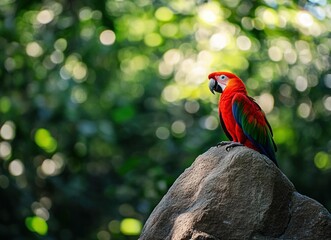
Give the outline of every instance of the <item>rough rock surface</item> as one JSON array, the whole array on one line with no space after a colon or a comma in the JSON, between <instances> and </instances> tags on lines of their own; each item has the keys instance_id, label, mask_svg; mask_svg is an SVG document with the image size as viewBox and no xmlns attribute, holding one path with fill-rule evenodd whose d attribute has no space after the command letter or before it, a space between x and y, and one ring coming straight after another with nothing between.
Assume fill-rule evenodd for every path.
<instances>
[{"instance_id":1,"label":"rough rock surface","mask_svg":"<svg viewBox=\"0 0 331 240\"><path fill-rule=\"evenodd\" d=\"M214 147L198 157L192 165L181 174L151 214L144 227L139 240L186 240L193 239L197 240L238 239L331 239L331 215L321 204L310 198L300 194L296 191L293 185L279 169L266 157L246 147L236 147L227 152L224 147Z\"/></svg>"}]
</instances>

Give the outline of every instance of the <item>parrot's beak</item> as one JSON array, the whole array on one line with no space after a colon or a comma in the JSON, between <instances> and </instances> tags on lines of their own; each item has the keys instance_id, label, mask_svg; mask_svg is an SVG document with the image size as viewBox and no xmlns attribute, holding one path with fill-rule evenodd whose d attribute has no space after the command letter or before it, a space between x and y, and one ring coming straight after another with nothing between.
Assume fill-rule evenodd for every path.
<instances>
[{"instance_id":1,"label":"parrot's beak","mask_svg":"<svg viewBox=\"0 0 331 240\"><path fill-rule=\"evenodd\" d=\"M212 93L215 94L214 91L221 93L222 93L222 89L219 85L215 79L211 78L209 84L209 88Z\"/></svg>"}]
</instances>

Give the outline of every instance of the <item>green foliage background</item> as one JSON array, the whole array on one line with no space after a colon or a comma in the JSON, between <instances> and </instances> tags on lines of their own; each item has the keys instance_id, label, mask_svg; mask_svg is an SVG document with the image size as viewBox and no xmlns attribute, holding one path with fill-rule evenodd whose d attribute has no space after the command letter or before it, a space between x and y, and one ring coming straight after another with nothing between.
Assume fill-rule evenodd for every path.
<instances>
[{"instance_id":1,"label":"green foliage background","mask_svg":"<svg viewBox=\"0 0 331 240\"><path fill-rule=\"evenodd\" d=\"M161 1L140 0L76 1L53 0L39 1L2 0L0 4L0 138L0 239L136 239L142 224L173 182L196 157L221 140L226 139L218 123L217 105L218 97L209 93L207 76L211 71L228 70L240 76L246 84L250 95L255 97L265 111L273 128L278 150L277 157L281 169L295 185L298 191L317 200L331 210L331 90L330 52L331 6L327 1L293 1L282 0L248 1L244 0L202 1L183 0Z\"/></svg>"}]
</instances>

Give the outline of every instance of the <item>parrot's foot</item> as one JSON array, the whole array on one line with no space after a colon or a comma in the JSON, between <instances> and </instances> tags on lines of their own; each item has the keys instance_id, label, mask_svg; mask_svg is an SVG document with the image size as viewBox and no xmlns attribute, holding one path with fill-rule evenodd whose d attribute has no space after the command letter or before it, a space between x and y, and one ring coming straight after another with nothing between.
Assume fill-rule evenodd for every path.
<instances>
[{"instance_id":1,"label":"parrot's foot","mask_svg":"<svg viewBox=\"0 0 331 240\"><path fill-rule=\"evenodd\" d=\"M234 143L231 141L222 141L218 143L217 144L216 146L218 146L216 147L228 145Z\"/></svg>"},{"instance_id":2,"label":"parrot's foot","mask_svg":"<svg viewBox=\"0 0 331 240\"><path fill-rule=\"evenodd\" d=\"M227 141L222 141L221 143L220 141L217 145L217 147L222 146L229 145L226 147L226 151L230 151L230 149L231 149L238 146L245 146L242 144L237 142Z\"/></svg>"},{"instance_id":3,"label":"parrot's foot","mask_svg":"<svg viewBox=\"0 0 331 240\"><path fill-rule=\"evenodd\" d=\"M245 146L243 144L235 142L230 143L226 148L226 151L230 151L230 149L231 149L238 146Z\"/></svg>"}]
</instances>

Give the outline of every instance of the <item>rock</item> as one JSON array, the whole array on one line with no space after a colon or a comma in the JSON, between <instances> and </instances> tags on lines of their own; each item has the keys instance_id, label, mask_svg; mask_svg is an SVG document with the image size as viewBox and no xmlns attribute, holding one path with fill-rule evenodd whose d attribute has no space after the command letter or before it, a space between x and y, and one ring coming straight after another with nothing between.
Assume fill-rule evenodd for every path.
<instances>
[{"instance_id":1,"label":"rock","mask_svg":"<svg viewBox=\"0 0 331 240\"><path fill-rule=\"evenodd\" d=\"M236 239L331 239L331 215L323 206L314 200L300 194L295 189L293 185L287 178L274 164L271 160L255 151L244 147L236 147L227 152L224 147L214 147L198 157L192 165L182 173L148 218L141 233L140 240L186 240L193 239L197 240Z\"/></svg>"}]
</instances>

